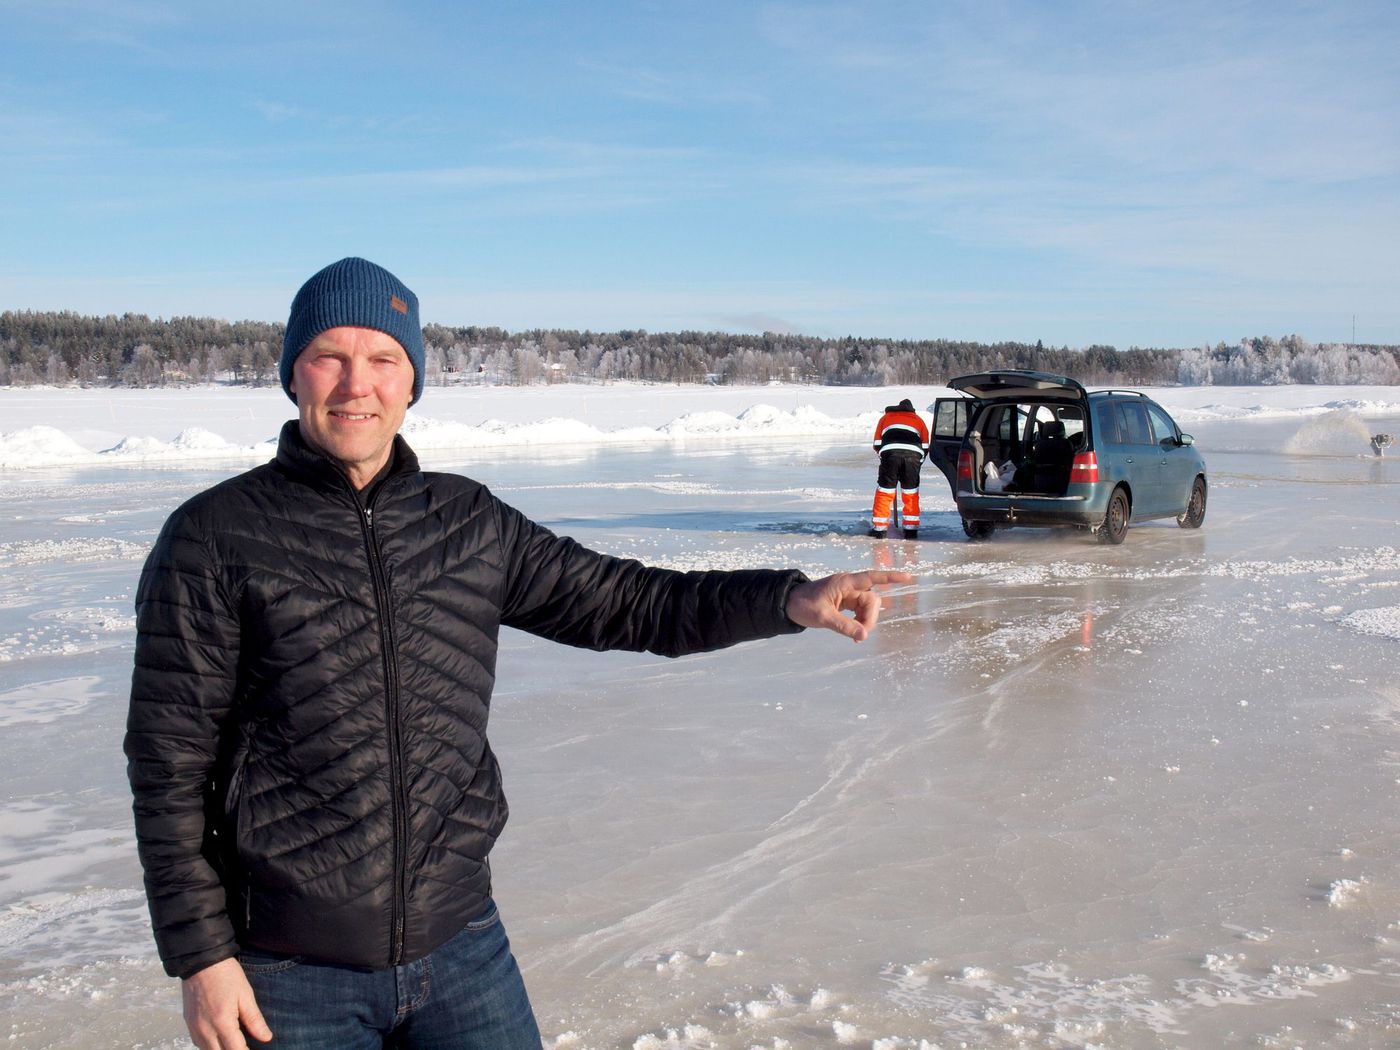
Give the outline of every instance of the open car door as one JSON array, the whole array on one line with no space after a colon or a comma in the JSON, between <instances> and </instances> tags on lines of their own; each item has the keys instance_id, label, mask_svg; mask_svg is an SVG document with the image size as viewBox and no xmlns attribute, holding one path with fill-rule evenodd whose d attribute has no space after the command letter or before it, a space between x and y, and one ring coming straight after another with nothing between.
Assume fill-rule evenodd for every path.
<instances>
[{"instance_id":1,"label":"open car door","mask_svg":"<svg viewBox=\"0 0 1400 1050\"><path fill-rule=\"evenodd\" d=\"M958 455L971 419L981 401L968 397L937 398L932 407L934 421L928 457L944 474L956 496L956 474Z\"/></svg>"}]
</instances>

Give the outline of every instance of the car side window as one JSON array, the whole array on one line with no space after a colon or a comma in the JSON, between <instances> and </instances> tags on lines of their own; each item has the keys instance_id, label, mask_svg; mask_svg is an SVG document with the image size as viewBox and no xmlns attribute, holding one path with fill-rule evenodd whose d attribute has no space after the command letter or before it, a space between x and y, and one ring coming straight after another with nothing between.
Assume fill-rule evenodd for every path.
<instances>
[{"instance_id":1,"label":"car side window","mask_svg":"<svg viewBox=\"0 0 1400 1050\"><path fill-rule=\"evenodd\" d=\"M1176 442L1177 436L1177 430L1173 422L1167 414L1156 404L1147 406L1154 438L1158 444L1167 441Z\"/></svg>"},{"instance_id":2,"label":"car side window","mask_svg":"<svg viewBox=\"0 0 1400 1050\"><path fill-rule=\"evenodd\" d=\"M1117 403L1100 403L1095 413L1096 423L1096 441L1101 445L1115 445L1123 443L1120 433L1119 415L1117 409Z\"/></svg>"},{"instance_id":3,"label":"car side window","mask_svg":"<svg viewBox=\"0 0 1400 1050\"><path fill-rule=\"evenodd\" d=\"M1004 442L1010 442L1013 432L1014 406L1002 408L999 414L997 433L999 438Z\"/></svg>"},{"instance_id":4,"label":"car side window","mask_svg":"<svg viewBox=\"0 0 1400 1050\"><path fill-rule=\"evenodd\" d=\"M1145 406L1141 403L1119 402L1116 406L1120 416L1120 439L1124 444L1143 445L1155 445Z\"/></svg>"},{"instance_id":5,"label":"car side window","mask_svg":"<svg viewBox=\"0 0 1400 1050\"><path fill-rule=\"evenodd\" d=\"M1061 406L1056 411L1056 416L1064 426L1064 435L1076 449L1082 447L1084 424L1083 415L1078 406Z\"/></svg>"},{"instance_id":6,"label":"car side window","mask_svg":"<svg viewBox=\"0 0 1400 1050\"><path fill-rule=\"evenodd\" d=\"M969 408L973 402L969 400L943 400L938 403L933 436L943 438L961 438L967 432Z\"/></svg>"}]
</instances>

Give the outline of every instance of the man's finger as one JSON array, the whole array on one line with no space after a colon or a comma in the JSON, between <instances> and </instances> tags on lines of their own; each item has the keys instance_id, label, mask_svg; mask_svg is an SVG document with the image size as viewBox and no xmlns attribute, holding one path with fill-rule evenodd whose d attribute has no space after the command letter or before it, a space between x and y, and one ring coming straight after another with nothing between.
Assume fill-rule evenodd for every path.
<instances>
[{"instance_id":1,"label":"man's finger","mask_svg":"<svg viewBox=\"0 0 1400 1050\"><path fill-rule=\"evenodd\" d=\"M246 1000L241 1004L240 1013L243 1028L255 1039L261 1042L269 1042L272 1038L271 1030L250 994Z\"/></svg>"},{"instance_id":2,"label":"man's finger","mask_svg":"<svg viewBox=\"0 0 1400 1050\"><path fill-rule=\"evenodd\" d=\"M892 583L912 583L916 581L916 577L912 574L904 571L892 570L867 570L849 574L852 582L857 584L861 589L868 589L873 586Z\"/></svg>"},{"instance_id":3,"label":"man's finger","mask_svg":"<svg viewBox=\"0 0 1400 1050\"><path fill-rule=\"evenodd\" d=\"M213 1045L219 1050L249 1050L241 1028L236 1018L230 1023L225 1019L220 1021L217 1027L217 1042Z\"/></svg>"},{"instance_id":4,"label":"man's finger","mask_svg":"<svg viewBox=\"0 0 1400 1050\"><path fill-rule=\"evenodd\" d=\"M859 642L864 640L868 634L867 628L853 618L837 613L833 613L823 617L823 621L820 626L850 638L854 641Z\"/></svg>"},{"instance_id":5,"label":"man's finger","mask_svg":"<svg viewBox=\"0 0 1400 1050\"><path fill-rule=\"evenodd\" d=\"M856 621L867 633L874 628L878 621L882 606L882 599L872 591L865 591L857 594L851 607Z\"/></svg>"}]
</instances>

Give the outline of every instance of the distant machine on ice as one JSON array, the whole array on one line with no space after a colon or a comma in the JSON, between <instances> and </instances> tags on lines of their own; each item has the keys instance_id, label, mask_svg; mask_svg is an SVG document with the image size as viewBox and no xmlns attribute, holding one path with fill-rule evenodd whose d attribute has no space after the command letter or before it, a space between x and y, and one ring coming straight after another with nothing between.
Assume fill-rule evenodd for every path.
<instances>
[{"instance_id":1,"label":"distant machine on ice","mask_svg":"<svg viewBox=\"0 0 1400 1050\"><path fill-rule=\"evenodd\" d=\"M1388 433L1379 433L1372 436L1370 440L1374 454L1378 456L1383 456L1386 448L1390 447L1393 443L1393 436Z\"/></svg>"}]
</instances>

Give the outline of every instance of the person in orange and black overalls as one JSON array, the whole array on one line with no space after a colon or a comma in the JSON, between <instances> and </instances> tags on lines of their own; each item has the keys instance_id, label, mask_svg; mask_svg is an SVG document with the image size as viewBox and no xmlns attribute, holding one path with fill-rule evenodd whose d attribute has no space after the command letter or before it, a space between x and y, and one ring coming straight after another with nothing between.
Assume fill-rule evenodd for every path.
<instances>
[{"instance_id":1,"label":"person in orange and black overalls","mask_svg":"<svg viewBox=\"0 0 1400 1050\"><path fill-rule=\"evenodd\" d=\"M919 525L919 501L918 490L921 465L928 452L930 439L927 426L908 398L887 407L876 428L872 444L880 463L872 513L870 536L884 538L889 525L897 489L902 489L903 535L906 540L916 538Z\"/></svg>"}]
</instances>

